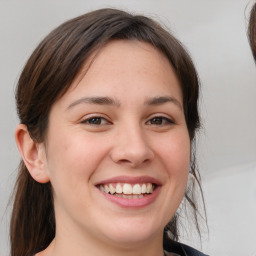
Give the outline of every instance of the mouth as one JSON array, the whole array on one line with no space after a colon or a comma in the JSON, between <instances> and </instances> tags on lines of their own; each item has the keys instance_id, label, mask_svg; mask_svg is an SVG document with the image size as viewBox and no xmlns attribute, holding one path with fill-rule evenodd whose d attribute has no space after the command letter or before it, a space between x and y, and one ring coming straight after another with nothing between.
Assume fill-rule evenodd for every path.
<instances>
[{"instance_id":1,"label":"mouth","mask_svg":"<svg viewBox=\"0 0 256 256\"><path fill-rule=\"evenodd\" d=\"M161 181L153 177L147 176L132 177L130 176L119 176L104 180L94 184L99 191L104 197L104 198L113 203L121 207L128 209L134 209L143 208L148 206L152 204L158 197L160 193L162 184Z\"/></svg>"},{"instance_id":2,"label":"mouth","mask_svg":"<svg viewBox=\"0 0 256 256\"><path fill-rule=\"evenodd\" d=\"M133 184L129 183L121 183L117 182L119 183L109 183L101 184L97 185L98 189L99 189L103 192L110 195L125 199L140 199L148 196L152 194L157 187L158 186L154 183L137 183Z\"/></svg>"}]
</instances>

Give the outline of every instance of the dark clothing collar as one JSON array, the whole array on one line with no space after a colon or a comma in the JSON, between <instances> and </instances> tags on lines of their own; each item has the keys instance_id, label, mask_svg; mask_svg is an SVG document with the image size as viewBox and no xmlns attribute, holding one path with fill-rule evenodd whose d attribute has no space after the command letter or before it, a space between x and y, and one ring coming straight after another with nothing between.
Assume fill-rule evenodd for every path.
<instances>
[{"instance_id":1,"label":"dark clothing collar","mask_svg":"<svg viewBox=\"0 0 256 256\"><path fill-rule=\"evenodd\" d=\"M175 253L180 256L208 256L201 252L186 245L178 242L172 241L170 239L170 242L166 243L165 242L164 249L166 252L166 256L168 256L168 252L170 253ZM173 254L169 254L171 255Z\"/></svg>"}]
</instances>

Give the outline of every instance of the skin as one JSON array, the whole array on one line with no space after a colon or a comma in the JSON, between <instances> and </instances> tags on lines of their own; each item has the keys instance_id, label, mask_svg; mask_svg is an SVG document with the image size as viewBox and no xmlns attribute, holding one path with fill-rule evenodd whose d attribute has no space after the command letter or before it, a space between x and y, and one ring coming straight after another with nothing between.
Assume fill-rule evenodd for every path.
<instances>
[{"instance_id":1,"label":"skin","mask_svg":"<svg viewBox=\"0 0 256 256\"><path fill-rule=\"evenodd\" d=\"M42 183L50 181L52 185L56 218L56 237L46 250L37 255L43 256L74 255L141 255L158 256L163 254L163 229L176 212L184 195L187 182L190 159L190 141L183 111L182 92L178 81L168 60L158 51L148 44L143 42L118 40L109 43L95 55L91 64L88 61L65 95L55 102L50 112L48 131L44 143L37 144L32 141L24 125L19 125L16 131L16 140L22 156L33 178ZM150 204L142 207L123 207L108 200L95 185L107 179L120 176L129 177L152 177L159 181L157 197ZM115 102L105 103L89 102L83 97L109 97ZM172 99L162 102L152 103L153 99L161 97Z\"/></svg>"}]
</instances>

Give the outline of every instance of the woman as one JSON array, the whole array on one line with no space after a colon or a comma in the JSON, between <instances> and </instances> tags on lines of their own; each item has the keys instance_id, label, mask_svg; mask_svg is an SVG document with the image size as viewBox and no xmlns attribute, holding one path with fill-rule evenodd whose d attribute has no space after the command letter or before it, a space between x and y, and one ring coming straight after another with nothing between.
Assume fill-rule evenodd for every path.
<instances>
[{"instance_id":1,"label":"woman","mask_svg":"<svg viewBox=\"0 0 256 256\"><path fill-rule=\"evenodd\" d=\"M110 9L102 9L78 17L63 24L53 31L41 42L28 61L19 79L16 94L17 107L20 121L15 133L16 141L23 160L20 165L11 224L11 238L12 256L31 255L44 256L57 255L148 255L152 256L173 255L204 255L197 251L177 242L179 238L179 215L177 211L184 197L184 209L187 202L193 211L193 219L199 232L197 206L194 196L195 183L201 189L191 146L196 130L199 126L199 118L197 105L199 85L196 71L189 56L178 41L158 24L145 16L134 16L122 11ZM187 183L189 172L191 177L189 185Z\"/></svg>"}]
</instances>

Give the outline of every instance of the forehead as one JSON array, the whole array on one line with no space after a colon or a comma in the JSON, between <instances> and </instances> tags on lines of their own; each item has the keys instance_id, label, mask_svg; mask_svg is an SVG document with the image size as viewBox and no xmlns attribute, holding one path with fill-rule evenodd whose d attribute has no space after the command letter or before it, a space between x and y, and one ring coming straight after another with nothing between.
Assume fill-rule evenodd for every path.
<instances>
[{"instance_id":1,"label":"forehead","mask_svg":"<svg viewBox=\"0 0 256 256\"><path fill-rule=\"evenodd\" d=\"M180 98L182 98L182 94L179 83L172 66L164 54L148 43L135 40L115 40L108 43L104 46L91 54L89 58L85 62L82 68L70 87L66 94L72 94L79 90L80 87L85 87L84 92L91 94L96 87L102 95L112 89L111 93L116 94L121 90L122 93L129 93L134 86L139 90L151 90L153 94L157 93L162 94L169 90L175 89L178 93Z\"/></svg>"}]
</instances>

